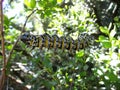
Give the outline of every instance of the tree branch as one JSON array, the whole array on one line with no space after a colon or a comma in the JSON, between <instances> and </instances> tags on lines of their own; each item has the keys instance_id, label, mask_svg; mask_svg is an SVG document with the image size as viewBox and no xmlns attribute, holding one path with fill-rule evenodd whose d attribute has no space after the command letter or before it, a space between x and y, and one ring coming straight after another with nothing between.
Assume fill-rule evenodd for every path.
<instances>
[{"instance_id":1,"label":"tree branch","mask_svg":"<svg viewBox=\"0 0 120 90\"><path fill-rule=\"evenodd\" d=\"M3 32L4 34L3 29L3 13L2 8L3 10L2 6L2 2L4 2L0 0L0 36L2 37L0 37L2 44L1 42L2 46L2 50L3 60L4 61L2 73L0 77L0 90L2 90L3 89L6 78L6 66L8 63L8 62L10 59L14 49L18 42L20 37L25 30L25 27L28 20L33 13L37 10L39 9L37 9L33 11L32 10L32 14L31 12L27 17L22 29L21 33L17 40L14 44L13 47L9 53L7 60L5 54L4 40L4 36Z\"/></svg>"},{"instance_id":2,"label":"tree branch","mask_svg":"<svg viewBox=\"0 0 120 90\"><path fill-rule=\"evenodd\" d=\"M18 24L17 24L13 22L11 22L11 26L21 32L21 31L23 27ZM32 29L34 28L30 29L30 31L34 30ZM26 29L23 30L26 31Z\"/></svg>"},{"instance_id":3,"label":"tree branch","mask_svg":"<svg viewBox=\"0 0 120 90\"><path fill-rule=\"evenodd\" d=\"M0 77L0 90L2 90L4 86L4 84L6 77L5 72L6 74L6 61L5 50L4 41L4 37L3 24L3 9L2 5L3 1L1 0L0 1L0 36L2 49L3 63L3 68L2 73Z\"/></svg>"},{"instance_id":4,"label":"tree branch","mask_svg":"<svg viewBox=\"0 0 120 90\"><path fill-rule=\"evenodd\" d=\"M18 40L14 43L13 47L9 53L7 60L7 64L10 59L14 49L17 44L19 40L21 35L22 35L23 32L25 32L25 27L27 23L28 20L32 14L38 10L39 9L36 9L32 11L26 18L26 20L24 24L20 35L17 39Z\"/></svg>"}]
</instances>

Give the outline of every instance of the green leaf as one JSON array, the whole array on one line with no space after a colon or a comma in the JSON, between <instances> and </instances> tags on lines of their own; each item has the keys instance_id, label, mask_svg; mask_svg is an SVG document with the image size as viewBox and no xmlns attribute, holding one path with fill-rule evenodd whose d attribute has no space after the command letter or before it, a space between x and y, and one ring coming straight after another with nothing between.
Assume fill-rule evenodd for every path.
<instances>
[{"instance_id":1,"label":"green leaf","mask_svg":"<svg viewBox=\"0 0 120 90\"><path fill-rule=\"evenodd\" d=\"M4 19L4 24L5 26L9 26L9 20L7 16L5 15L4 14L4 18L3 21Z\"/></svg>"},{"instance_id":2,"label":"green leaf","mask_svg":"<svg viewBox=\"0 0 120 90\"><path fill-rule=\"evenodd\" d=\"M86 76L86 71L82 71L80 74L80 76Z\"/></svg>"},{"instance_id":3,"label":"green leaf","mask_svg":"<svg viewBox=\"0 0 120 90\"><path fill-rule=\"evenodd\" d=\"M115 17L114 20L114 21L119 22L119 17Z\"/></svg>"},{"instance_id":4,"label":"green leaf","mask_svg":"<svg viewBox=\"0 0 120 90\"><path fill-rule=\"evenodd\" d=\"M102 41L102 44L104 48L111 48L112 45L110 41L106 40Z\"/></svg>"},{"instance_id":5,"label":"green leaf","mask_svg":"<svg viewBox=\"0 0 120 90\"><path fill-rule=\"evenodd\" d=\"M5 47L10 50L12 49L12 45L10 45Z\"/></svg>"},{"instance_id":6,"label":"green leaf","mask_svg":"<svg viewBox=\"0 0 120 90\"><path fill-rule=\"evenodd\" d=\"M99 38L99 42L101 42L104 48L110 48L112 45L110 41L109 42L108 38L102 35L100 35Z\"/></svg>"},{"instance_id":7,"label":"green leaf","mask_svg":"<svg viewBox=\"0 0 120 90\"><path fill-rule=\"evenodd\" d=\"M103 60L103 61L105 64L109 64L110 62L110 60Z\"/></svg>"},{"instance_id":8,"label":"green leaf","mask_svg":"<svg viewBox=\"0 0 120 90\"><path fill-rule=\"evenodd\" d=\"M57 3L62 3L63 0L57 0Z\"/></svg>"},{"instance_id":9,"label":"green leaf","mask_svg":"<svg viewBox=\"0 0 120 90\"><path fill-rule=\"evenodd\" d=\"M107 35L109 35L109 29L108 31L107 27L102 27L101 25L100 30L101 32Z\"/></svg>"},{"instance_id":10,"label":"green leaf","mask_svg":"<svg viewBox=\"0 0 120 90\"><path fill-rule=\"evenodd\" d=\"M35 8L36 4L36 0L24 0L24 4L29 8L33 8L31 9Z\"/></svg>"},{"instance_id":11,"label":"green leaf","mask_svg":"<svg viewBox=\"0 0 120 90\"><path fill-rule=\"evenodd\" d=\"M54 86L52 86L51 90L55 90Z\"/></svg>"},{"instance_id":12,"label":"green leaf","mask_svg":"<svg viewBox=\"0 0 120 90\"><path fill-rule=\"evenodd\" d=\"M52 63L50 61L48 56L45 56L45 59L43 61L43 65L47 68L51 69L52 67Z\"/></svg>"},{"instance_id":13,"label":"green leaf","mask_svg":"<svg viewBox=\"0 0 120 90\"><path fill-rule=\"evenodd\" d=\"M77 57L82 57L84 54L84 50L80 50L82 51L77 52L76 56L77 54Z\"/></svg>"},{"instance_id":14,"label":"green leaf","mask_svg":"<svg viewBox=\"0 0 120 90\"><path fill-rule=\"evenodd\" d=\"M117 76L113 73L113 70L111 70L107 73L106 74L109 78L111 82L115 82L113 81L117 82L118 80Z\"/></svg>"},{"instance_id":15,"label":"green leaf","mask_svg":"<svg viewBox=\"0 0 120 90\"><path fill-rule=\"evenodd\" d=\"M56 6L57 0L49 0L53 7L55 4Z\"/></svg>"},{"instance_id":16,"label":"green leaf","mask_svg":"<svg viewBox=\"0 0 120 90\"><path fill-rule=\"evenodd\" d=\"M46 2L45 1L42 1L38 2L39 9L40 8L44 8L46 4Z\"/></svg>"},{"instance_id":17,"label":"green leaf","mask_svg":"<svg viewBox=\"0 0 120 90\"><path fill-rule=\"evenodd\" d=\"M100 42L107 39L106 38L106 37L102 35L99 36L99 40Z\"/></svg>"},{"instance_id":18,"label":"green leaf","mask_svg":"<svg viewBox=\"0 0 120 90\"><path fill-rule=\"evenodd\" d=\"M31 8L35 8L36 4L36 1L35 0L31 0L30 5Z\"/></svg>"}]
</instances>

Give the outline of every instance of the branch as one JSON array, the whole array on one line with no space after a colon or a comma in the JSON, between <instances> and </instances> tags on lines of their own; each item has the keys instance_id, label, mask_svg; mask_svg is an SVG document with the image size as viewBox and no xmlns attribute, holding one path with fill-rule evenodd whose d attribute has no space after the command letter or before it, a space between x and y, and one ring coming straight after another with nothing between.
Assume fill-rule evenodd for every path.
<instances>
[{"instance_id":1,"label":"branch","mask_svg":"<svg viewBox=\"0 0 120 90\"><path fill-rule=\"evenodd\" d=\"M11 26L15 28L17 30L21 32L21 30L24 28L18 24L17 24L13 22L11 22ZM34 30L32 29L34 28L30 29L30 31ZM26 29L23 30L26 31Z\"/></svg>"},{"instance_id":2,"label":"branch","mask_svg":"<svg viewBox=\"0 0 120 90\"><path fill-rule=\"evenodd\" d=\"M28 20L32 14L38 10L39 9L36 9L32 11L26 18L26 20L24 24L20 35L17 39L18 40L14 43L13 47L9 53L7 60L7 64L10 59L14 49L17 44L19 40L21 35L22 35L23 32L25 32L25 27L27 23Z\"/></svg>"},{"instance_id":3,"label":"branch","mask_svg":"<svg viewBox=\"0 0 120 90\"><path fill-rule=\"evenodd\" d=\"M6 71L6 61L5 50L4 41L4 37L3 24L3 9L2 5L3 1L1 0L0 1L0 34L1 38L0 36L1 40L2 51L3 61L3 68L2 73L0 77L0 90L4 89L3 88L6 77L5 75Z\"/></svg>"},{"instance_id":4,"label":"branch","mask_svg":"<svg viewBox=\"0 0 120 90\"><path fill-rule=\"evenodd\" d=\"M5 75L6 71L6 66L8 63L8 62L10 59L14 49L18 42L20 37L25 30L25 27L28 20L33 13L37 10L39 9L37 9L33 11L32 12L30 15L28 15L24 24L20 35L17 40L14 44L13 47L9 53L7 60L5 54L4 40L3 27L3 18L2 5L2 1L0 0L0 21L1 19L0 23L1 21L0 26L0 33L2 44L2 52L4 63L3 69L2 73L0 77L0 90L2 90L4 86L6 77L6 73Z\"/></svg>"},{"instance_id":5,"label":"branch","mask_svg":"<svg viewBox=\"0 0 120 90\"><path fill-rule=\"evenodd\" d=\"M22 30L22 27L19 27L21 26L13 22L11 22L11 26L12 26L16 29L20 31Z\"/></svg>"}]
</instances>

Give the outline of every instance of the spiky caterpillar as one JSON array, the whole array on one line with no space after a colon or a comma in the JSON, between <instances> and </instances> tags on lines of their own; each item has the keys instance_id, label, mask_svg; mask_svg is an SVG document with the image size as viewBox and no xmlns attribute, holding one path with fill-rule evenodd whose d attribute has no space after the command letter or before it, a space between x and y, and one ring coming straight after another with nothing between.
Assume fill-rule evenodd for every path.
<instances>
[{"instance_id":1,"label":"spiky caterpillar","mask_svg":"<svg viewBox=\"0 0 120 90\"><path fill-rule=\"evenodd\" d=\"M33 48L37 47L41 49L44 47L49 49L52 48L56 49L58 48L63 50L66 49L72 51L70 50L75 50L77 51L81 49L85 49L85 48L90 46L93 42L93 37L90 35L86 33L81 33L78 38L79 39L73 40L73 38L68 38L61 36L63 37L57 37L59 36L55 35L50 36L50 35L46 33L42 35L33 35L29 33L25 33L21 36L20 40L21 38L21 42L22 40L27 46L31 46Z\"/></svg>"}]
</instances>

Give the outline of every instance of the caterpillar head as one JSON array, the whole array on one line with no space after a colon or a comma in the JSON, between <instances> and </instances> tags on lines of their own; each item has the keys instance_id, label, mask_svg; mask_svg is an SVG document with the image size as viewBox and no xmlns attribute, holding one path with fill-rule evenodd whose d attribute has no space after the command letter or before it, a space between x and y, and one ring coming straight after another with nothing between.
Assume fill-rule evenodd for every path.
<instances>
[{"instance_id":1,"label":"caterpillar head","mask_svg":"<svg viewBox=\"0 0 120 90\"><path fill-rule=\"evenodd\" d=\"M20 38L22 42L23 42L28 46L33 46L34 41L35 43L36 37L36 36L30 34L30 33L27 32L23 34L23 36L22 34Z\"/></svg>"}]
</instances>

